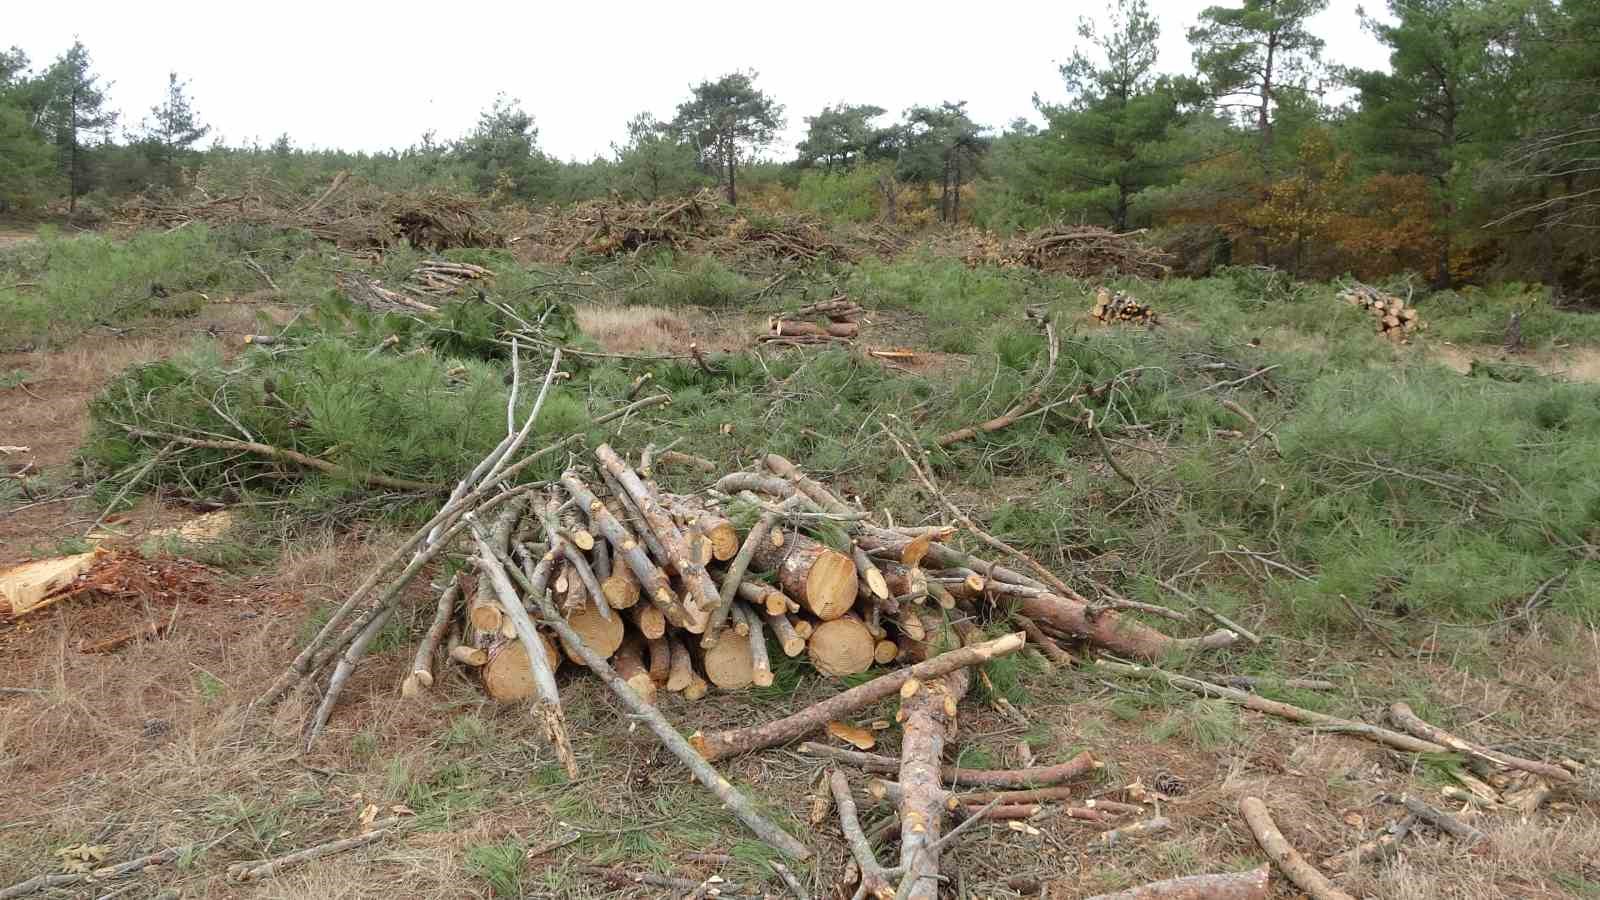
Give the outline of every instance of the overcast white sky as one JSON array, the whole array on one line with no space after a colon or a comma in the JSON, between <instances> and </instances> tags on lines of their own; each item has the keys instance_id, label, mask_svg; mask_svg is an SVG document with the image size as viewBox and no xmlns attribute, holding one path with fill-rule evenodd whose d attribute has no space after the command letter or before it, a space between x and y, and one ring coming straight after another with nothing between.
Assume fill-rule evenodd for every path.
<instances>
[{"instance_id":1,"label":"overcast white sky","mask_svg":"<svg viewBox=\"0 0 1600 900\"><path fill-rule=\"evenodd\" d=\"M297 146L376 150L410 145L428 128L450 138L465 132L498 90L519 98L536 120L543 149L559 157L588 159L622 137L626 118L644 109L668 119L693 82L740 68L758 69L758 84L785 105L789 124L782 156L803 131L803 117L832 102L874 103L896 114L912 104L967 99L974 120L997 127L1032 113L1031 94L1060 98L1059 62L1072 52L1078 16L1103 13L1105 3L935 2L686 3L617 1L584 3L364 2L281 0L275 3L1 0L0 46L18 44L41 68L79 37L89 48L97 70L114 82L110 99L132 126L159 100L169 69L192 81L192 96L203 118L229 143L266 142L287 131ZM1355 0L1334 0L1313 23L1333 62L1377 69L1386 66L1386 54L1359 26ZM1180 72L1190 65L1185 31L1212 0L1150 0L1162 23L1162 68Z\"/></svg>"}]
</instances>

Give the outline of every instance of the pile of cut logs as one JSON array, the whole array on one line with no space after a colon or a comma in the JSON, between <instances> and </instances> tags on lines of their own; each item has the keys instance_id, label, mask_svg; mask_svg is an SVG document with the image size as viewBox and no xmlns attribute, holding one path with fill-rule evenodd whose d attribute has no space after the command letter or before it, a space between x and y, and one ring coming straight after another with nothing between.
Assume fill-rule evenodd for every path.
<instances>
[{"instance_id":1,"label":"pile of cut logs","mask_svg":"<svg viewBox=\"0 0 1600 900\"><path fill-rule=\"evenodd\" d=\"M402 604L403 587L445 552L464 553L476 572L441 585L432 618L399 689L416 698L433 686L439 652L476 673L486 692L502 700L529 698L530 710L569 776L578 777L555 673L567 660L601 680L683 765L757 836L786 856L804 860L811 851L762 813L711 764L729 756L795 742L825 730L839 734L841 721L881 701L900 697L902 864L890 870L860 858L861 894L890 897L894 878L930 900L937 889L941 821L950 814L938 760L970 682L987 683L987 661L1034 645L1053 663L1071 662L1059 639L1098 645L1126 658L1151 661L1182 651L1227 646L1238 636L1230 630L1177 640L1117 612L1118 606L1089 602L1034 560L987 535L946 500L903 442L890 436L925 485L977 539L1010 553L1026 573L957 549L954 526L897 527L854 505L780 455L764 455L758 471L734 472L694 495L667 492L654 479L656 464L690 464L703 475L715 474L714 463L647 447L636 466L605 443L594 448L591 468L570 467L553 483L518 483L517 475L541 457L571 449L582 433L521 453L563 358L557 350L532 410L519 430L508 411L507 437L462 479L436 515L371 571L252 707L266 710L303 685L324 687L305 738L314 742L368 648ZM877 665L901 664L781 719L683 737L655 702L663 689L687 697L772 683L770 651L805 658L824 677L848 676ZM1051 784L1085 771L1089 758L1010 774L1008 781L975 781L962 769L962 783ZM666 398L654 396L593 419L596 427ZM977 622L1013 622L1017 630L991 638ZM512 406L521 379L514 365Z\"/></svg>"},{"instance_id":2,"label":"pile of cut logs","mask_svg":"<svg viewBox=\"0 0 1600 900\"><path fill-rule=\"evenodd\" d=\"M1340 292L1339 298L1349 304L1364 309L1375 319L1377 333L1397 343L1405 343L1414 331L1426 329L1415 308L1407 305L1404 299L1361 283L1354 283Z\"/></svg>"},{"instance_id":3,"label":"pile of cut logs","mask_svg":"<svg viewBox=\"0 0 1600 900\"><path fill-rule=\"evenodd\" d=\"M843 295L805 306L793 312L769 318L767 330L759 338L762 342L787 346L800 346L814 344L850 343L858 336L860 328L858 320L865 310L857 304Z\"/></svg>"},{"instance_id":4,"label":"pile of cut logs","mask_svg":"<svg viewBox=\"0 0 1600 900\"><path fill-rule=\"evenodd\" d=\"M1115 292L1105 287L1100 287L1096 293L1095 302L1091 310L1092 317L1100 322L1108 324L1115 322L1135 322L1147 325L1159 325L1159 317L1151 306L1139 303L1136 299L1122 291Z\"/></svg>"}]
</instances>

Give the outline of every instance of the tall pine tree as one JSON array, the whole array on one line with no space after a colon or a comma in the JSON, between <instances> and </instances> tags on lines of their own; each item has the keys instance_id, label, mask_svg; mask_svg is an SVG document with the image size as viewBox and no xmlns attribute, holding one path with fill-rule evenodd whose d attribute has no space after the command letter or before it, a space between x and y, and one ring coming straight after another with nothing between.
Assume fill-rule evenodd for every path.
<instances>
[{"instance_id":1,"label":"tall pine tree","mask_svg":"<svg viewBox=\"0 0 1600 900\"><path fill-rule=\"evenodd\" d=\"M77 199L89 190L91 183L91 162L86 140L97 132L104 134L116 123L117 113L105 107L105 93L110 84L101 85L99 76L92 71L90 54L81 41L75 41L73 47L54 62L42 77L45 100L39 118L41 129L56 147L60 167L68 182L69 214L75 212Z\"/></svg>"}]
</instances>

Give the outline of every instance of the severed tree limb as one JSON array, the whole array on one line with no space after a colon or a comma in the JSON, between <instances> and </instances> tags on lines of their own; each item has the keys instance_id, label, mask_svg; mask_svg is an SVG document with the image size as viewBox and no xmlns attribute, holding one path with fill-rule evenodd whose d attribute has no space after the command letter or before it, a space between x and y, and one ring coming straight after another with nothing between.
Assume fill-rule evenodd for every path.
<instances>
[{"instance_id":1,"label":"severed tree limb","mask_svg":"<svg viewBox=\"0 0 1600 900\"><path fill-rule=\"evenodd\" d=\"M1397 853L1402 842L1417 821L1416 816L1409 814L1386 828L1381 834L1371 840L1365 841L1347 851L1323 860L1323 867L1335 872L1341 872L1369 863L1385 859Z\"/></svg>"},{"instance_id":2,"label":"severed tree limb","mask_svg":"<svg viewBox=\"0 0 1600 900\"><path fill-rule=\"evenodd\" d=\"M946 784L1018 789L1059 784L1103 766L1087 752L1082 752L1067 762L1058 765L1014 770L984 770L945 765L941 767L941 777ZM803 742L796 749L800 754L845 762L872 773L897 773L900 768L900 761L890 757L809 742Z\"/></svg>"},{"instance_id":3,"label":"severed tree limb","mask_svg":"<svg viewBox=\"0 0 1600 900\"><path fill-rule=\"evenodd\" d=\"M462 595L461 581L459 573L440 596L434 617L418 646L410 672L403 681L401 687L402 697L411 698L418 696L434 684L432 660L451 623L456 606Z\"/></svg>"},{"instance_id":4,"label":"severed tree limb","mask_svg":"<svg viewBox=\"0 0 1600 900\"><path fill-rule=\"evenodd\" d=\"M1340 890L1288 843L1276 826L1263 802L1256 797L1244 797L1240 802L1240 810L1257 842L1282 872L1295 884L1315 900L1355 900L1350 895Z\"/></svg>"},{"instance_id":5,"label":"severed tree limb","mask_svg":"<svg viewBox=\"0 0 1600 900\"><path fill-rule=\"evenodd\" d=\"M1074 664L1074 658L1052 638L1045 634L1030 618L1013 612L1011 618L1022 627L1029 643L1036 646L1053 666L1063 668L1071 668Z\"/></svg>"},{"instance_id":6,"label":"severed tree limb","mask_svg":"<svg viewBox=\"0 0 1600 900\"><path fill-rule=\"evenodd\" d=\"M714 646L745 574L755 554L783 513L801 503L795 496L783 501L778 509L765 512L747 535L722 577L722 582L717 605L712 611L701 643L706 648Z\"/></svg>"},{"instance_id":7,"label":"severed tree limb","mask_svg":"<svg viewBox=\"0 0 1600 900\"><path fill-rule=\"evenodd\" d=\"M557 661L548 659L546 645L537 632L511 580L513 573L520 579L525 577L518 567L508 562L504 550L497 547L469 512L467 519L478 547L477 564L490 583L504 613L510 620L525 650L536 695L535 705L539 711L542 727L570 779L577 779L580 773L571 747L554 673ZM554 551L545 554L539 565L545 569L546 575L554 563ZM531 593L546 595L547 591L532 589L543 586L531 583L524 586Z\"/></svg>"},{"instance_id":8,"label":"severed tree limb","mask_svg":"<svg viewBox=\"0 0 1600 900\"><path fill-rule=\"evenodd\" d=\"M810 498L815 504L826 512L838 515L851 516L858 514L858 510L845 503L821 483L809 477L792 462L777 453L769 453L762 459L765 466L776 475L790 482L796 490Z\"/></svg>"},{"instance_id":9,"label":"severed tree limb","mask_svg":"<svg viewBox=\"0 0 1600 900\"><path fill-rule=\"evenodd\" d=\"M258 881L275 876L284 870L308 861L358 848L378 841L407 824L411 820L395 817L374 822L370 830L358 836L335 840L256 863L236 863L227 870L229 879L236 882Z\"/></svg>"},{"instance_id":10,"label":"severed tree limb","mask_svg":"<svg viewBox=\"0 0 1600 900\"><path fill-rule=\"evenodd\" d=\"M1098 659L1095 665L1109 671L1160 682L1199 694L1228 700L1249 709L1328 731L1357 734L1403 751L1415 753L1444 753L1449 751L1444 746L1369 724L1315 712L1250 693L1154 668Z\"/></svg>"},{"instance_id":11,"label":"severed tree limb","mask_svg":"<svg viewBox=\"0 0 1600 900\"><path fill-rule=\"evenodd\" d=\"M1270 895L1269 882L1269 867L1263 866L1249 871L1181 877L1149 884L1119 892L1095 896L1088 900L1268 900Z\"/></svg>"},{"instance_id":12,"label":"severed tree limb","mask_svg":"<svg viewBox=\"0 0 1600 900\"><path fill-rule=\"evenodd\" d=\"M329 681L328 686L309 726L305 740L305 748L309 750L328 722L337 699L369 646L387 623L393 610L393 606L386 606L373 617L346 649L342 655Z\"/></svg>"},{"instance_id":13,"label":"severed tree limb","mask_svg":"<svg viewBox=\"0 0 1600 900\"><path fill-rule=\"evenodd\" d=\"M952 650L921 663L885 674L813 705L785 718L753 726L709 733L697 732L690 741L705 759L714 761L737 754L785 743L823 728L828 721L843 718L848 714L898 693L911 679L929 679L1020 650L1026 640L1020 632L982 643Z\"/></svg>"},{"instance_id":14,"label":"severed tree limb","mask_svg":"<svg viewBox=\"0 0 1600 900\"><path fill-rule=\"evenodd\" d=\"M1487 840L1487 836L1481 831L1438 809L1411 795L1402 795L1398 800L1408 811L1411 815L1453 837L1464 841L1471 845Z\"/></svg>"},{"instance_id":15,"label":"severed tree limb","mask_svg":"<svg viewBox=\"0 0 1600 900\"><path fill-rule=\"evenodd\" d=\"M1047 341L1047 357L1044 372L1026 395L1020 399L1001 415L984 422L951 431L935 439L936 446L945 447L970 439L982 434L990 434L1010 426L1038 407L1042 401L1044 392L1054 380L1059 354L1059 341L1053 324L1047 316L1037 316L1030 314L1029 318L1039 320Z\"/></svg>"},{"instance_id":16,"label":"severed tree limb","mask_svg":"<svg viewBox=\"0 0 1600 900\"><path fill-rule=\"evenodd\" d=\"M889 877L884 868L878 861L861 827L854 797L843 773L836 769L829 774L829 785L845 837L860 874L860 885L855 897L869 896L878 900L889 900L895 893L889 882Z\"/></svg>"},{"instance_id":17,"label":"severed tree limb","mask_svg":"<svg viewBox=\"0 0 1600 900\"><path fill-rule=\"evenodd\" d=\"M168 441L169 446L174 444L188 447L250 453L272 459L291 463L336 477L366 484L370 486L410 492L443 493L450 490L448 485L389 476L376 473L362 474L320 458L289 449L276 447L261 442L214 439L201 439L148 430L127 425L121 425L130 437Z\"/></svg>"},{"instance_id":18,"label":"severed tree limb","mask_svg":"<svg viewBox=\"0 0 1600 900\"><path fill-rule=\"evenodd\" d=\"M168 849L138 857L119 864L97 868L91 872L40 875L0 889L0 900L13 900L48 889L65 887L92 882L100 882L135 874L147 868L173 862L196 849L196 845L192 844Z\"/></svg>"},{"instance_id":19,"label":"severed tree limb","mask_svg":"<svg viewBox=\"0 0 1600 900\"><path fill-rule=\"evenodd\" d=\"M1578 777L1562 766L1523 758L1490 750L1479 745L1469 742L1420 719L1405 702L1395 702L1390 709L1390 718L1405 731L1419 738L1439 744L1451 750L1484 760L1497 766L1525 771L1563 782L1576 782Z\"/></svg>"},{"instance_id":20,"label":"severed tree limb","mask_svg":"<svg viewBox=\"0 0 1600 900\"><path fill-rule=\"evenodd\" d=\"M762 615L740 602L735 605L734 614L741 617L748 626L747 639L752 660L752 683L758 687L767 687L772 685L775 679L770 662Z\"/></svg>"},{"instance_id":21,"label":"severed tree limb","mask_svg":"<svg viewBox=\"0 0 1600 900\"><path fill-rule=\"evenodd\" d=\"M902 793L898 811L901 824L900 864L905 871L904 881L897 895L912 900L937 900L939 867L938 845L947 808L941 782L941 762L946 740L954 734L958 704L970 685L970 674L964 668L929 681L913 691L918 682L908 682L901 694L902 737L899 777Z\"/></svg>"},{"instance_id":22,"label":"severed tree limb","mask_svg":"<svg viewBox=\"0 0 1600 900\"><path fill-rule=\"evenodd\" d=\"M546 592L532 597L544 619L578 655L583 663L613 691L634 716L643 722L670 752L684 764L701 784L710 790L757 836L786 856L803 861L811 856L810 849L761 815L750 801L698 754L656 707L644 701L612 668L605 659L595 652L559 613Z\"/></svg>"},{"instance_id":23,"label":"severed tree limb","mask_svg":"<svg viewBox=\"0 0 1600 900\"><path fill-rule=\"evenodd\" d=\"M553 496L538 515L546 533L550 548L557 551L560 557L564 559L570 571L575 573L591 600L592 606L601 618L609 620L613 614L600 583L583 552L564 533L556 514L559 503Z\"/></svg>"}]
</instances>

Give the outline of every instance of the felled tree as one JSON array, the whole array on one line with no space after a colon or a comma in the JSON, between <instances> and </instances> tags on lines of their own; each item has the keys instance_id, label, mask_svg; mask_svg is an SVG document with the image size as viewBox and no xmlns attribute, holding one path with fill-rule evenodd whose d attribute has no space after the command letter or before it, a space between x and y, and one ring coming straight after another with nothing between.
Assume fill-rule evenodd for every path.
<instances>
[{"instance_id":1,"label":"felled tree","mask_svg":"<svg viewBox=\"0 0 1600 900\"><path fill-rule=\"evenodd\" d=\"M737 206L736 174L740 161L771 144L784 124L783 106L754 86L756 71L730 73L714 81L704 81L691 88L691 98L679 105L673 127L697 148L703 164L716 173L726 186L729 202Z\"/></svg>"}]
</instances>

